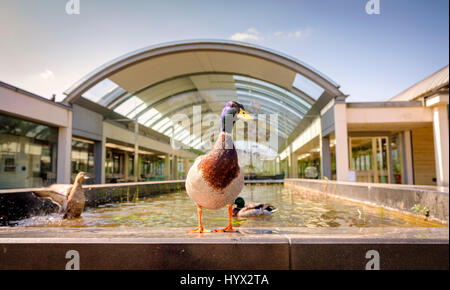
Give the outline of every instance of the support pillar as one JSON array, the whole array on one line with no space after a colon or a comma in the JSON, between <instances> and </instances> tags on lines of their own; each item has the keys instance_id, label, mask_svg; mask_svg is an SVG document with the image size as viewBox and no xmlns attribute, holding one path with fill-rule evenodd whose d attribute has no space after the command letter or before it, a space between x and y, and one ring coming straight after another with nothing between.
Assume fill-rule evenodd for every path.
<instances>
[{"instance_id":1,"label":"support pillar","mask_svg":"<svg viewBox=\"0 0 450 290\"><path fill-rule=\"evenodd\" d=\"M433 121L434 143L436 169L437 185L440 186L449 186L449 124L448 111L447 106L441 105L433 107Z\"/></svg>"},{"instance_id":2,"label":"support pillar","mask_svg":"<svg viewBox=\"0 0 450 290\"><path fill-rule=\"evenodd\" d=\"M70 184L71 170L71 159L72 137L72 110L67 112L68 123L68 127L59 127L58 134L58 142L57 165L57 174L56 179L57 183L62 184Z\"/></svg>"},{"instance_id":3,"label":"support pillar","mask_svg":"<svg viewBox=\"0 0 450 290\"><path fill-rule=\"evenodd\" d=\"M134 125L135 140L134 141L134 168L133 173L134 177L134 181L137 182L139 177L138 163L139 155L139 131L139 124L136 118Z\"/></svg>"},{"instance_id":4,"label":"support pillar","mask_svg":"<svg viewBox=\"0 0 450 290\"><path fill-rule=\"evenodd\" d=\"M102 141L99 141L95 142L94 149L94 183L96 184L100 184L105 183L105 168L106 150L105 146L106 142L106 137L102 137Z\"/></svg>"},{"instance_id":5,"label":"support pillar","mask_svg":"<svg viewBox=\"0 0 450 290\"><path fill-rule=\"evenodd\" d=\"M172 173L173 179L176 180L178 179L178 158L177 156L173 156L173 161L172 165L173 163Z\"/></svg>"},{"instance_id":6,"label":"support pillar","mask_svg":"<svg viewBox=\"0 0 450 290\"><path fill-rule=\"evenodd\" d=\"M412 132L408 130L403 132L403 157L404 163L403 161L404 171L403 169L404 175L404 183L406 184L410 184L410 185L414 184L414 176L413 159L411 133Z\"/></svg>"},{"instance_id":7,"label":"support pillar","mask_svg":"<svg viewBox=\"0 0 450 290\"><path fill-rule=\"evenodd\" d=\"M320 160L321 166L321 176L322 180L325 177L329 179L330 180L332 179L331 168L331 157L330 144L330 140L329 136L325 136L325 137L321 136L320 139L320 144L321 156L320 154L321 162Z\"/></svg>"},{"instance_id":8,"label":"support pillar","mask_svg":"<svg viewBox=\"0 0 450 290\"><path fill-rule=\"evenodd\" d=\"M129 166L129 153L127 152L125 152L124 159L124 177L126 181L128 181L128 177L130 176L128 176Z\"/></svg>"},{"instance_id":9,"label":"support pillar","mask_svg":"<svg viewBox=\"0 0 450 290\"><path fill-rule=\"evenodd\" d=\"M346 112L346 106L345 101L335 101L334 108L334 117L335 135L336 145L335 143L336 151L336 161L337 181L348 181L349 173L349 162L348 139L347 123Z\"/></svg>"},{"instance_id":10,"label":"support pillar","mask_svg":"<svg viewBox=\"0 0 450 290\"><path fill-rule=\"evenodd\" d=\"M171 180L170 167L170 155L168 154L165 155L164 164L164 175L166 180Z\"/></svg>"},{"instance_id":11,"label":"support pillar","mask_svg":"<svg viewBox=\"0 0 450 290\"><path fill-rule=\"evenodd\" d=\"M288 174L289 178L298 178L298 156L295 152L291 152L288 158L289 166L288 165L289 172Z\"/></svg>"}]
</instances>

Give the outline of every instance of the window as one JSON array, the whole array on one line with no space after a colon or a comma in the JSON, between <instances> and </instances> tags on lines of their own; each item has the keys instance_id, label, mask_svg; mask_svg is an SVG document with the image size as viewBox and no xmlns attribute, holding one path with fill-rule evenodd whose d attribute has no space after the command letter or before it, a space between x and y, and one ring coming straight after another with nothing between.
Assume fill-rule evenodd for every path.
<instances>
[{"instance_id":1,"label":"window","mask_svg":"<svg viewBox=\"0 0 450 290\"><path fill-rule=\"evenodd\" d=\"M0 188L20 188L48 186L56 182L56 167L57 145L58 132L56 128L9 116L0 114Z\"/></svg>"}]
</instances>

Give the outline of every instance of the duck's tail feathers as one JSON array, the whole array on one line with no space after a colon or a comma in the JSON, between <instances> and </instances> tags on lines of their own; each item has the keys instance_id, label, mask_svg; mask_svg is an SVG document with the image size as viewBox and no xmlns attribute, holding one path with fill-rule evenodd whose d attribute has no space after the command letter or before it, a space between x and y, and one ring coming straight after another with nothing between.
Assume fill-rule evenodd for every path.
<instances>
[{"instance_id":1,"label":"duck's tail feathers","mask_svg":"<svg viewBox=\"0 0 450 290\"><path fill-rule=\"evenodd\" d=\"M270 204L265 204L264 208L265 210L270 212L272 213L277 211L278 209L274 206Z\"/></svg>"},{"instance_id":2,"label":"duck's tail feathers","mask_svg":"<svg viewBox=\"0 0 450 290\"><path fill-rule=\"evenodd\" d=\"M278 208L272 207L270 211L272 213L279 211L278 210Z\"/></svg>"}]
</instances>

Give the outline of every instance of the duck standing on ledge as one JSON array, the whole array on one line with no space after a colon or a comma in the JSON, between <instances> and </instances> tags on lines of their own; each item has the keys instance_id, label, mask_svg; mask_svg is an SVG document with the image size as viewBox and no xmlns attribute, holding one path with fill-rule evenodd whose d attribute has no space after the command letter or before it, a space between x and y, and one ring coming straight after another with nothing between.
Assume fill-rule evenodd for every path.
<instances>
[{"instance_id":1,"label":"duck standing on ledge","mask_svg":"<svg viewBox=\"0 0 450 290\"><path fill-rule=\"evenodd\" d=\"M273 206L273 205L266 203L254 203L246 205L244 199L240 197L238 197L235 201L236 206L233 210L233 216L240 217L248 217L265 216L270 215L278 210L278 209Z\"/></svg>"},{"instance_id":2,"label":"duck standing on ledge","mask_svg":"<svg viewBox=\"0 0 450 290\"><path fill-rule=\"evenodd\" d=\"M76 177L73 185L67 184L54 184L47 188L40 190L36 190L32 192L39 197L49 199L60 207L60 212L64 213L63 219L70 219L79 218L84 209L85 203L85 197L84 192L82 188L82 182L86 179L91 178L84 172L79 172Z\"/></svg>"},{"instance_id":3,"label":"duck standing on ledge","mask_svg":"<svg viewBox=\"0 0 450 290\"><path fill-rule=\"evenodd\" d=\"M191 199L196 203L198 212L198 227L188 232L196 232L200 233L207 232L203 227L202 222L202 208L213 209L218 209L228 205L228 210L229 222L227 227L218 231L228 232L234 230L232 226L232 205L244 186L244 176L238 164L238 156L232 138L232 132L234 125L238 118L245 120L252 120L253 118L246 113L243 106L239 103L235 101L226 102L221 114L221 131L217 140L213 147L209 153L198 157L189 171L186 180L186 190Z\"/></svg>"}]
</instances>

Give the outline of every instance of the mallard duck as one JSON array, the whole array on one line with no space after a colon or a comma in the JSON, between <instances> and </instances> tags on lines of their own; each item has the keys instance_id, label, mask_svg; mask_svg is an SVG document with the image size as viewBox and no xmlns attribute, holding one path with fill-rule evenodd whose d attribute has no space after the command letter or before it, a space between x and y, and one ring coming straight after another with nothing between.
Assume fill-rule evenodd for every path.
<instances>
[{"instance_id":1,"label":"mallard duck","mask_svg":"<svg viewBox=\"0 0 450 290\"><path fill-rule=\"evenodd\" d=\"M217 230L223 232L234 231L231 220L232 216L232 206L236 198L242 190L244 185L244 175L238 164L238 156L232 138L232 131L235 123L239 118L245 120L250 120L254 119L245 112L243 105L235 101L230 101L225 104L220 117L221 119L220 133L216 142L210 152L197 158L188 173L186 180L186 190L188 194L197 206L198 218L198 227L188 232L210 232L205 230L202 224L202 208L213 209L218 209L228 205L228 211L229 221L228 226L223 229Z\"/></svg>"},{"instance_id":2,"label":"mallard duck","mask_svg":"<svg viewBox=\"0 0 450 290\"><path fill-rule=\"evenodd\" d=\"M47 188L40 190L36 190L32 192L40 198L45 198L49 199L54 203L59 206L60 212L64 213L63 219L72 219L80 217L84 209L85 203L85 195L82 186L82 182L86 179L91 178L84 172L79 172L76 177L73 185L67 184L54 184Z\"/></svg>"},{"instance_id":3,"label":"mallard duck","mask_svg":"<svg viewBox=\"0 0 450 290\"><path fill-rule=\"evenodd\" d=\"M270 215L278 210L278 209L273 206L273 205L266 203L254 203L246 205L244 199L240 197L238 197L235 201L236 206L233 210L233 216L240 217L248 217L263 216Z\"/></svg>"}]
</instances>

